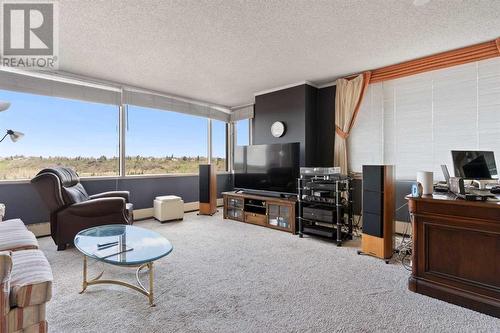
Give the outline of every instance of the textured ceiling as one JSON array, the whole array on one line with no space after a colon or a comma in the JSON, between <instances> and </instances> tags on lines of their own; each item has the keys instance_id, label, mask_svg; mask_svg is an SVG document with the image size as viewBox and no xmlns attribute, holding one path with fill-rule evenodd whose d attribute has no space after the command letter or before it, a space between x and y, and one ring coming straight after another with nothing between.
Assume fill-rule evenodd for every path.
<instances>
[{"instance_id":1,"label":"textured ceiling","mask_svg":"<svg viewBox=\"0 0 500 333\"><path fill-rule=\"evenodd\" d=\"M415 7L412 0L251 1L137 0L60 0L60 70L197 99L226 106L235 106L253 102L253 94L259 91L307 80L317 84L323 84L343 75L399 62L430 54L500 37L500 0L432 0L426 5Z\"/></svg>"}]
</instances>

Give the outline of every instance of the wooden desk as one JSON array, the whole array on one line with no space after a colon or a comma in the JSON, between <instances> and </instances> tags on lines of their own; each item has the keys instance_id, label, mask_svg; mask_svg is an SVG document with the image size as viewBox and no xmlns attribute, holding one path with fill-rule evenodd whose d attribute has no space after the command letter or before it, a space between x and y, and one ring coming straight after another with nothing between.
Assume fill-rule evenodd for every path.
<instances>
[{"instance_id":1,"label":"wooden desk","mask_svg":"<svg viewBox=\"0 0 500 333\"><path fill-rule=\"evenodd\" d=\"M421 198L408 197L413 230L412 272L409 281L409 289L413 291L491 315L500 318L500 204L493 202L475 202L456 199L452 194L425 196Z\"/></svg>"}]
</instances>

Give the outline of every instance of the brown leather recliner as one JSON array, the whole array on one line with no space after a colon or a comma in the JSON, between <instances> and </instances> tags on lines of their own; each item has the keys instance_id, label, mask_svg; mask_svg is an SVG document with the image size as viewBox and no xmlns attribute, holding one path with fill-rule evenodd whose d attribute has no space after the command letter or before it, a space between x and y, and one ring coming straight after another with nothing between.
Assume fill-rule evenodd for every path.
<instances>
[{"instance_id":1,"label":"brown leather recliner","mask_svg":"<svg viewBox=\"0 0 500 333\"><path fill-rule=\"evenodd\" d=\"M110 224L133 224L133 206L129 201L129 191L113 191L92 195L88 195L76 172L69 168L63 167L46 168L39 172L31 181L39 193L42 199L49 209L50 217L51 235L59 250L64 250L68 244L72 244L77 233L85 229L96 226Z\"/></svg>"}]
</instances>

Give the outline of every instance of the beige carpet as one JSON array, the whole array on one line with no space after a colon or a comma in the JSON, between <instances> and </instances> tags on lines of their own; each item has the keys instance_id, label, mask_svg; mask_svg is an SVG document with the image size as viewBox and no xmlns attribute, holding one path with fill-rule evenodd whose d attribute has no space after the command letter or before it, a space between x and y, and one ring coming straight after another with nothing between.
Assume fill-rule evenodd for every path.
<instances>
[{"instance_id":1,"label":"beige carpet","mask_svg":"<svg viewBox=\"0 0 500 333\"><path fill-rule=\"evenodd\" d=\"M47 309L50 332L300 332L371 332L376 331L423 332L500 332L500 320L450 304L409 292L406 285L409 272L399 265L387 265L382 261L369 257L357 256L354 245L338 248L333 244L313 238L300 239L287 233L232 221L223 221L220 214L213 217L200 217L190 212L183 222L164 224L149 220L135 225L156 230L166 236L174 246L174 252L156 263L156 307L150 309L144 296L117 286L90 286L85 294L80 295L82 262L80 253L74 248L59 253L50 238L40 238L40 243L52 266L55 278L53 298ZM131 269L112 268L107 276L133 281L135 271ZM92 264L91 270L97 271L101 263Z\"/></svg>"}]
</instances>

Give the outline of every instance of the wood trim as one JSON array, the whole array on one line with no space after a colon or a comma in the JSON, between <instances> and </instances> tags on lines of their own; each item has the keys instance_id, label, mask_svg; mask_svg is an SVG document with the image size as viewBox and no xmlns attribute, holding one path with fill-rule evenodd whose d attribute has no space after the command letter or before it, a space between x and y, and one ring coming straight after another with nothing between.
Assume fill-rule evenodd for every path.
<instances>
[{"instance_id":1,"label":"wood trim","mask_svg":"<svg viewBox=\"0 0 500 333\"><path fill-rule=\"evenodd\" d=\"M472 62L498 57L500 56L500 38L497 39L465 47L435 54L411 60L396 64L375 69L371 71L370 83L376 83L391 80L435 70L461 65ZM348 78L356 77L358 75L350 75Z\"/></svg>"},{"instance_id":2,"label":"wood trim","mask_svg":"<svg viewBox=\"0 0 500 333\"><path fill-rule=\"evenodd\" d=\"M409 290L461 306L499 318L500 316L500 301L495 298L491 298L465 290L459 288L455 288L449 285L437 283L431 280L417 277L411 277L409 280ZM414 290L410 288L416 288Z\"/></svg>"},{"instance_id":3,"label":"wood trim","mask_svg":"<svg viewBox=\"0 0 500 333\"><path fill-rule=\"evenodd\" d=\"M500 202L490 201L468 201L460 199L453 195L447 194L441 194L436 196L432 195L424 195L420 197L415 198L408 196L407 199L412 200L416 202L421 202L433 204L440 200L448 205L464 206L469 207L479 208L496 209L500 208Z\"/></svg>"},{"instance_id":4,"label":"wood trim","mask_svg":"<svg viewBox=\"0 0 500 333\"><path fill-rule=\"evenodd\" d=\"M394 226L395 228L395 184L394 180L395 176L395 171L394 166L390 165L386 165L384 169L384 224L383 228L384 236L384 251L386 256L390 258L393 254L395 239Z\"/></svg>"},{"instance_id":5,"label":"wood trim","mask_svg":"<svg viewBox=\"0 0 500 333\"><path fill-rule=\"evenodd\" d=\"M363 253L377 257L377 258L388 259L392 256L388 255L385 250L385 245L384 238L377 237L363 233L362 236L361 249Z\"/></svg>"},{"instance_id":6,"label":"wood trim","mask_svg":"<svg viewBox=\"0 0 500 333\"><path fill-rule=\"evenodd\" d=\"M500 56L500 51L497 45L497 40L494 40L462 48L444 52L389 66L383 67L372 71L372 83L395 79L411 75L419 74L425 72L459 65Z\"/></svg>"}]
</instances>

